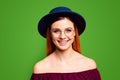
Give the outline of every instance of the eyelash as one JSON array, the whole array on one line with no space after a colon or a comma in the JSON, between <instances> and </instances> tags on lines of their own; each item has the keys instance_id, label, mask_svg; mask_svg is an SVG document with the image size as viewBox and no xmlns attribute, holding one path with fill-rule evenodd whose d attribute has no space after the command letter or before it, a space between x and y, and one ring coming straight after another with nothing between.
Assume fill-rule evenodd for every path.
<instances>
[{"instance_id":1,"label":"eyelash","mask_svg":"<svg viewBox=\"0 0 120 80\"><path fill-rule=\"evenodd\" d=\"M58 32L60 31L58 30L53 30L53 32L57 33Z\"/></svg>"},{"instance_id":2,"label":"eyelash","mask_svg":"<svg viewBox=\"0 0 120 80\"><path fill-rule=\"evenodd\" d=\"M55 33L62 32L58 29L56 29L52 31ZM71 32L73 30L69 29L66 29L65 32Z\"/></svg>"},{"instance_id":3,"label":"eyelash","mask_svg":"<svg viewBox=\"0 0 120 80\"><path fill-rule=\"evenodd\" d=\"M73 30L68 29L65 31L70 32Z\"/></svg>"}]
</instances>

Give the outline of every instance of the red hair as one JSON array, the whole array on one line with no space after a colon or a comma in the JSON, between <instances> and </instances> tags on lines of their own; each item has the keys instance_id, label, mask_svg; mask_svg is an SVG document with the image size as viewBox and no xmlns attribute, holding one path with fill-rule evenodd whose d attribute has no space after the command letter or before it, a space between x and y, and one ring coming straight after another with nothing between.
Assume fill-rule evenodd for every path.
<instances>
[{"instance_id":1,"label":"red hair","mask_svg":"<svg viewBox=\"0 0 120 80\"><path fill-rule=\"evenodd\" d=\"M56 48L53 42L52 41L50 33L51 35L50 30L48 27L47 31L46 40L47 38L46 44L47 42L46 47L47 45L46 50L46 54L47 56L53 52L54 50L55 52L55 48ZM75 34L75 38L74 41L72 45L73 49L78 52L81 53L80 44L79 39L78 30L76 26L75 25L74 23ZM60 16L58 20L62 19L67 17L64 17L62 18ZM71 19L70 20L73 22ZM68 19L69 19L69 18L68 17Z\"/></svg>"}]
</instances>

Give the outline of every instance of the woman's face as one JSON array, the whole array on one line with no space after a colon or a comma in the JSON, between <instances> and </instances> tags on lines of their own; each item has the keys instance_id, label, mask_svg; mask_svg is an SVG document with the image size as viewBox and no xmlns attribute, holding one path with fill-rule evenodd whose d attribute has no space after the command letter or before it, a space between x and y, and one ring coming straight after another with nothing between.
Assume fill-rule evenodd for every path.
<instances>
[{"instance_id":1,"label":"woman's face","mask_svg":"<svg viewBox=\"0 0 120 80\"><path fill-rule=\"evenodd\" d=\"M66 50L70 48L72 48L72 44L74 40L75 33L74 29L74 25L72 21L71 22L68 18L65 18L61 19L57 21L54 22L51 26L51 30L50 30L53 43L54 43L57 49L62 50Z\"/></svg>"}]
</instances>

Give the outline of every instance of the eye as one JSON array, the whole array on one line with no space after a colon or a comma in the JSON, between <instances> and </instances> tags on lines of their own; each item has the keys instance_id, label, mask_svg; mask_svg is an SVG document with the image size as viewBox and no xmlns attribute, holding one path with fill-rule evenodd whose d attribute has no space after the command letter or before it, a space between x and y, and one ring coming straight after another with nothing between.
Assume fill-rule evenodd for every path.
<instances>
[{"instance_id":1,"label":"eye","mask_svg":"<svg viewBox=\"0 0 120 80\"><path fill-rule=\"evenodd\" d=\"M72 29L67 29L65 30L67 33L72 32Z\"/></svg>"},{"instance_id":2,"label":"eye","mask_svg":"<svg viewBox=\"0 0 120 80\"><path fill-rule=\"evenodd\" d=\"M53 29L52 32L57 33L61 31L58 29Z\"/></svg>"}]
</instances>

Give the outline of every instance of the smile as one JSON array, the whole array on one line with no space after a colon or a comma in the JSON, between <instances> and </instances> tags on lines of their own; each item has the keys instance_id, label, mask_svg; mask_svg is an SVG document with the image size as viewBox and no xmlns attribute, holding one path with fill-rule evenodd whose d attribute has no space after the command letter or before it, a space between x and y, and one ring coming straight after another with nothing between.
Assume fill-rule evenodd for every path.
<instances>
[{"instance_id":1,"label":"smile","mask_svg":"<svg viewBox=\"0 0 120 80\"><path fill-rule=\"evenodd\" d=\"M70 40L58 40L59 45L61 46L65 46L68 42Z\"/></svg>"}]
</instances>

